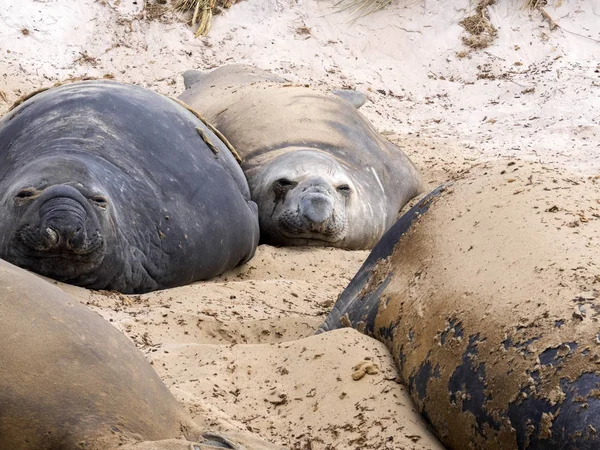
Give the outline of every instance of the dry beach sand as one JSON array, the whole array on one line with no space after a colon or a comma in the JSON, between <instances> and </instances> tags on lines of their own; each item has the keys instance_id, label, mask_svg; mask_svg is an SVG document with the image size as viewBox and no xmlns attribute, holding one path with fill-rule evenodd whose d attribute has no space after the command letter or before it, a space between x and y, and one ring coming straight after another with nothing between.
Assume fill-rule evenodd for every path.
<instances>
[{"instance_id":1,"label":"dry beach sand","mask_svg":"<svg viewBox=\"0 0 600 450\"><path fill-rule=\"evenodd\" d=\"M175 12L145 9L143 0L0 0L0 114L5 112L13 101L32 90L74 77L109 77L177 96L183 88L180 72L190 68L206 69L233 62L253 64L276 72L294 82L306 82L321 89L353 87L367 93L369 101L360 111L414 160L431 186L455 177L483 159L524 158L592 177L600 172L600 0L550 1L546 10L561 27L553 31L538 11L525 10L519 0L500 0L489 9L499 36L489 48L471 52L461 41L464 31L457 23L474 9L468 0L395 3L384 10L356 21L348 20L348 13L334 13L329 0L245 0L215 18L208 38L197 39ZM215 429L246 431L293 449L441 449L414 410L384 346L350 329L311 336L368 253L326 249L279 249L261 245L253 261L213 281L141 296L124 296L63 286L129 336L148 358L167 385L203 425Z\"/></svg>"},{"instance_id":2,"label":"dry beach sand","mask_svg":"<svg viewBox=\"0 0 600 450\"><path fill-rule=\"evenodd\" d=\"M349 281L368 253L320 249L283 249L261 246L255 258L248 264L213 281L140 296L127 297L111 293L93 293L80 288L64 287L122 329L148 357L161 377L201 424L213 429L252 431L265 438L297 449L338 448L380 448L435 449L440 447L425 429L402 386L397 383L395 369L384 345L352 330L341 330L329 335L312 336L338 294ZM367 374L358 381L353 380L354 367L364 362L377 367L378 374Z\"/></svg>"}]
</instances>

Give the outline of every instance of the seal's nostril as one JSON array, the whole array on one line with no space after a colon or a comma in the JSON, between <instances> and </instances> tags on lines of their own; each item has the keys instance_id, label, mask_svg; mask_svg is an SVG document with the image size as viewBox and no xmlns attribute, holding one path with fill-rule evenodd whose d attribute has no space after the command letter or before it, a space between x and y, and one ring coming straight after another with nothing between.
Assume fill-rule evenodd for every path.
<instances>
[{"instance_id":1,"label":"seal's nostril","mask_svg":"<svg viewBox=\"0 0 600 450\"><path fill-rule=\"evenodd\" d=\"M59 236L57 232L53 228L49 227L46 227L45 232L45 237L46 241L49 245L49 247L53 247L56 246L59 240Z\"/></svg>"},{"instance_id":2,"label":"seal's nostril","mask_svg":"<svg viewBox=\"0 0 600 450\"><path fill-rule=\"evenodd\" d=\"M74 250L84 245L85 238L85 234L82 227L78 227L71 232L67 239L67 247Z\"/></svg>"}]
</instances>

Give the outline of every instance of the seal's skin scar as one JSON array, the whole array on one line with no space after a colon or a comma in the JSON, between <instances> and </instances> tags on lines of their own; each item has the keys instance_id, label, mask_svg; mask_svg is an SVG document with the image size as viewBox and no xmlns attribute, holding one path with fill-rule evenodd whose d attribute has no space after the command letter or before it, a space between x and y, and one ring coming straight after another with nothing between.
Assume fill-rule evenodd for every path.
<instances>
[{"instance_id":1,"label":"seal's skin scar","mask_svg":"<svg viewBox=\"0 0 600 450\"><path fill-rule=\"evenodd\" d=\"M488 164L475 167L429 202L428 211L414 209L405 214L380 242L340 298L319 332L351 326L387 344L418 410L430 422L439 439L450 449L496 449L501 450L600 449L600 354L598 320L600 307L597 283L599 221L596 216L600 189L594 180L527 162L511 162L508 167L504 164Z\"/></svg>"},{"instance_id":2,"label":"seal's skin scar","mask_svg":"<svg viewBox=\"0 0 600 450\"><path fill-rule=\"evenodd\" d=\"M0 448L8 450L88 450L138 449L140 441L166 441L162 443L151 443L152 450L176 448L173 439L182 444L180 448L204 450L216 448L235 449L284 450L280 447L244 435L212 432L200 429L163 383L149 363L128 338L104 319L52 284L31 273L0 260L0 393Z\"/></svg>"},{"instance_id":3,"label":"seal's skin scar","mask_svg":"<svg viewBox=\"0 0 600 450\"><path fill-rule=\"evenodd\" d=\"M206 74L186 71L186 91L178 98L199 111L221 131L234 146L243 158L242 166L247 177L253 199L258 205L262 241L276 245L312 245L359 249L371 248L394 222L401 207L422 190L422 179L417 169L403 152L380 135L356 109L366 100L360 93L340 92L336 95L323 93L305 86L292 85L277 76L251 66L231 65L216 69Z\"/></svg>"},{"instance_id":4,"label":"seal's skin scar","mask_svg":"<svg viewBox=\"0 0 600 450\"><path fill-rule=\"evenodd\" d=\"M203 122L175 101L140 87L108 81L87 81L56 87L31 97L5 116L0 123L0 212L0 257L20 266L61 281L94 289L107 289L130 293L139 293L181 285L215 276L251 258L257 245L259 234L256 204L250 200L250 192L242 171L231 153ZM205 143L208 138L213 148Z\"/></svg>"}]
</instances>

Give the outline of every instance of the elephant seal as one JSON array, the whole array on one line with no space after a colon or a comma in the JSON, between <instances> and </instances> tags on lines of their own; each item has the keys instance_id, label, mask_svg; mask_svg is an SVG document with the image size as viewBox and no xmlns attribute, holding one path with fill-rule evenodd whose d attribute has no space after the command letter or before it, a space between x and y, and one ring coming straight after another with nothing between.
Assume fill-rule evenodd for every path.
<instances>
[{"instance_id":1,"label":"elephant seal","mask_svg":"<svg viewBox=\"0 0 600 450\"><path fill-rule=\"evenodd\" d=\"M512 162L507 166L490 165L475 168L444 191L438 192L403 216L382 240L340 298L319 332L351 325L387 344L419 411L430 422L441 441L450 449L543 450L574 449L585 450L600 449L600 337L598 323L600 314L598 250L600 231L600 186L594 181L532 163Z\"/></svg>"},{"instance_id":2,"label":"elephant seal","mask_svg":"<svg viewBox=\"0 0 600 450\"><path fill-rule=\"evenodd\" d=\"M129 339L98 315L48 282L0 259L0 361L0 448L15 450L107 450L144 441L162 441L147 447L154 450L172 448L170 441L177 438L187 443L187 449L206 450L219 448L238 449L282 449L269 443L260 444L251 437L215 433L201 430L178 403L148 362ZM243 446L246 441L252 445Z\"/></svg>"},{"instance_id":3,"label":"elephant seal","mask_svg":"<svg viewBox=\"0 0 600 450\"><path fill-rule=\"evenodd\" d=\"M125 293L140 293L181 285L215 276L251 258L256 248L259 236L257 207L250 199L249 189L241 168L227 148L202 121L176 101L140 87L101 80L67 84L38 93L15 108L0 121L0 257L20 266L57 280L89 288L115 290Z\"/></svg>"},{"instance_id":4,"label":"elephant seal","mask_svg":"<svg viewBox=\"0 0 600 450\"><path fill-rule=\"evenodd\" d=\"M216 69L207 74L191 71L184 74L187 90L178 98L196 109L218 128L243 157L242 167L248 179L253 200L258 204L262 242L278 245L312 245L359 249L371 248L394 222L400 209L422 189L421 175L404 153L375 131L371 124L353 107L361 104L360 94L347 92L339 96L322 93L304 86L291 86L275 75L250 66L232 65Z\"/></svg>"}]
</instances>

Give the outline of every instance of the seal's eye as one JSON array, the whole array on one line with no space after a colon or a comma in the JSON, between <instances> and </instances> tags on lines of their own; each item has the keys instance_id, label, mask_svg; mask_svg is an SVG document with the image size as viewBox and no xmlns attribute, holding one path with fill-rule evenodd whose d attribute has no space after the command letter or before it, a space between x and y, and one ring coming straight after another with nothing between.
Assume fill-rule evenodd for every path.
<instances>
[{"instance_id":1,"label":"seal's eye","mask_svg":"<svg viewBox=\"0 0 600 450\"><path fill-rule=\"evenodd\" d=\"M343 184L341 185L336 187L336 190L343 195L348 195L351 193L351 189L349 185L347 184Z\"/></svg>"},{"instance_id":2,"label":"seal's eye","mask_svg":"<svg viewBox=\"0 0 600 450\"><path fill-rule=\"evenodd\" d=\"M290 180L285 178L280 178L282 179L278 179L275 183L276 186L284 188L290 188L297 184Z\"/></svg>"},{"instance_id":3,"label":"seal's eye","mask_svg":"<svg viewBox=\"0 0 600 450\"><path fill-rule=\"evenodd\" d=\"M39 193L36 189L32 188L28 187L30 188L24 188L19 191L16 195L16 198L21 200L34 198L35 197L39 195Z\"/></svg>"},{"instance_id":4,"label":"seal's eye","mask_svg":"<svg viewBox=\"0 0 600 450\"><path fill-rule=\"evenodd\" d=\"M90 198L90 199L93 203L102 208L106 208L108 203L107 198L103 196L99 195L97 195Z\"/></svg>"},{"instance_id":5,"label":"seal's eye","mask_svg":"<svg viewBox=\"0 0 600 450\"><path fill-rule=\"evenodd\" d=\"M279 201L285 198L288 192L294 188L298 183L285 178L280 178L273 183L272 188L275 195L275 202Z\"/></svg>"},{"instance_id":6,"label":"seal's eye","mask_svg":"<svg viewBox=\"0 0 600 450\"><path fill-rule=\"evenodd\" d=\"M276 193L280 194L284 194L291 189L297 185L297 182L295 182L285 178L282 178L277 180L273 183L273 187Z\"/></svg>"}]
</instances>

